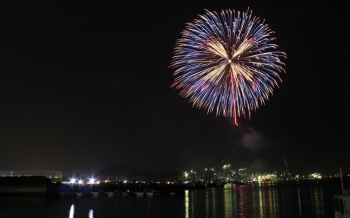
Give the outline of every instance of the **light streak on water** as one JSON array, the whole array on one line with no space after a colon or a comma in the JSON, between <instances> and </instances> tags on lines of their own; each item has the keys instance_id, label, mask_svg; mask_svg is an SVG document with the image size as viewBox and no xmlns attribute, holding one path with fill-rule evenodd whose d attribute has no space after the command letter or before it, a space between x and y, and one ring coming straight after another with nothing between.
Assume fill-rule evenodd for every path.
<instances>
[{"instance_id":1,"label":"light streak on water","mask_svg":"<svg viewBox=\"0 0 350 218\"><path fill-rule=\"evenodd\" d=\"M89 216L87 217L92 218L93 218L93 210L91 210L93 209L89 210Z\"/></svg>"},{"instance_id":2,"label":"light streak on water","mask_svg":"<svg viewBox=\"0 0 350 218\"><path fill-rule=\"evenodd\" d=\"M69 218L74 218L74 204L72 204L70 208L69 214Z\"/></svg>"},{"instance_id":3,"label":"light streak on water","mask_svg":"<svg viewBox=\"0 0 350 218\"><path fill-rule=\"evenodd\" d=\"M185 190L185 217L188 218L189 218L189 201L188 190Z\"/></svg>"}]
</instances>

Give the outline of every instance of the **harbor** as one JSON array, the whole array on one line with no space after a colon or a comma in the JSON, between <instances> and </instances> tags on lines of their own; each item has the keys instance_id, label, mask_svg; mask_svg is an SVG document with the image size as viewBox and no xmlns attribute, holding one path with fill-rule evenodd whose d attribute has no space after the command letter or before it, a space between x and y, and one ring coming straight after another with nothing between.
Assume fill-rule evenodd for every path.
<instances>
[{"instance_id":1,"label":"harbor","mask_svg":"<svg viewBox=\"0 0 350 218\"><path fill-rule=\"evenodd\" d=\"M197 188L204 188L204 186L189 186L186 184L181 184L154 182L127 182L123 181L117 182L106 182L102 183L92 182L85 183L73 182L55 182L48 178L43 176L23 176L19 177L0 177L0 196L79 196L83 197L90 196L140 196L169 195L184 195L185 190Z\"/></svg>"}]
</instances>

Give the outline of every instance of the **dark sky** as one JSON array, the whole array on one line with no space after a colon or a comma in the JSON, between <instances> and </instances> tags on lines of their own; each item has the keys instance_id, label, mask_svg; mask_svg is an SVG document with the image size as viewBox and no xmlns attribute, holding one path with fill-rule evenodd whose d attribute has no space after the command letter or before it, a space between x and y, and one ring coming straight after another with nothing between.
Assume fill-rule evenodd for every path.
<instances>
[{"instance_id":1,"label":"dark sky","mask_svg":"<svg viewBox=\"0 0 350 218\"><path fill-rule=\"evenodd\" d=\"M349 143L349 52L348 35L349 23L345 3L333 1L306 2L288 1L226 1L167 1L163 3L144 1L135 1L128 3L117 1L85 1L70 3L56 1L49 4L1 4L0 14L0 170L61 170L63 174L96 172L109 165L120 164L137 167L141 170L158 171L200 169L214 166L223 160L234 168L244 167L265 170L284 170L287 164L291 173L312 173L316 171L326 174L338 172L340 166L345 170L350 170L348 147ZM195 108L174 89L169 88L173 81L173 69L169 69L176 41L187 22L191 22L206 10L219 11L223 9L247 10L248 6L253 11L253 15L265 19L271 29L275 31L275 43L279 45L278 49L287 53L286 68L287 73L281 75L283 81L268 102L252 114L251 120L240 118L236 127L230 119L209 114L204 110Z\"/></svg>"}]
</instances>

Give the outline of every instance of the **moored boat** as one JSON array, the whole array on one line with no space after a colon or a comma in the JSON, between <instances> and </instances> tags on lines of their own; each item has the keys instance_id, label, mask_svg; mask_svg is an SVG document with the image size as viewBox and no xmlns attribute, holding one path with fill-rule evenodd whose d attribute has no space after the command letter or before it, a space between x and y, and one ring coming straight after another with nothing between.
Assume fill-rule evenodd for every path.
<instances>
[{"instance_id":1,"label":"moored boat","mask_svg":"<svg viewBox=\"0 0 350 218\"><path fill-rule=\"evenodd\" d=\"M345 190L344 189L343 194L338 195L334 195L333 198L334 206L335 218L350 218L350 190Z\"/></svg>"},{"instance_id":2,"label":"moored boat","mask_svg":"<svg viewBox=\"0 0 350 218\"><path fill-rule=\"evenodd\" d=\"M342 194L334 195L333 194L334 212L335 218L350 218L350 190L348 190L344 189L342 174L342 171L340 167L340 173L342 189Z\"/></svg>"}]
</instances>

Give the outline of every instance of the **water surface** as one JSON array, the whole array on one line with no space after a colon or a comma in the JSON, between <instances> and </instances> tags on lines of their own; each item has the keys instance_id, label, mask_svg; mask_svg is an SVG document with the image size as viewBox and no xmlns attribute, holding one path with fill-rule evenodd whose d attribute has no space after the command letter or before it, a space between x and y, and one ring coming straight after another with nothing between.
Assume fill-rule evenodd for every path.
<instances>
[{"instance_id":1,"label":"water surface","mask_svg":"<svg viewBox=\"0 0 350 218\"><path fill-rule=\"evenodd\" d=\"M237 186L226 186L223 188L210 188L191 190L186 190L183 196L113 196L71 197L0 197L0 218L24 217L49 218L83 218L134 217L157 218L189 218L198 217L202 218L263 217L288 217L292 218L301 217L325 218L334 217L333 210L332 195L340 192L340 187L324 186L319 184L307 185L290 184L286 185L280 184L253 184L255 185Z\"/></svg>"}]
</instances>

